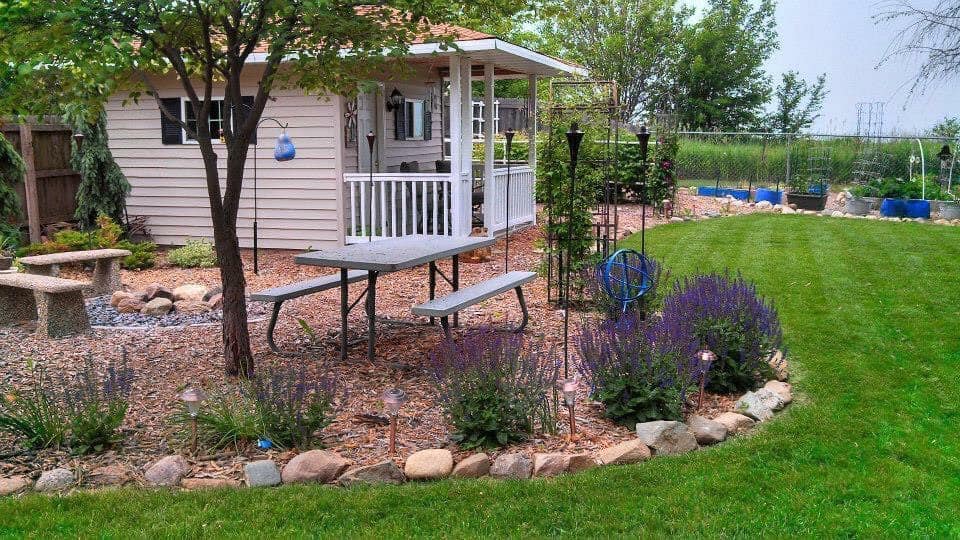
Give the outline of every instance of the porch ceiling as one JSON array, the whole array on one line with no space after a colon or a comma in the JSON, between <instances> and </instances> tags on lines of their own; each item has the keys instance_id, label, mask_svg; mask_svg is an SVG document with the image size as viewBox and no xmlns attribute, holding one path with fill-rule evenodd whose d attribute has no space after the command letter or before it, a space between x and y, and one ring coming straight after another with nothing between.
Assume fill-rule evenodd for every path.
<instances>
[{"instance_id":1,"label":"porch ceiling","mask_svg":"<svg viewBox=\"0 0 960 540\"><path fill-rule=\"evenodd\" d=\"M411 46L409 56L416 62L426 62L430 59L435 59L430 64L435 64L438 57L448 57L455 54L463 54L471 63L474 76L483 76L483 64L490 63L494 64L497 78L524 78L530 75L549 77L577 75L586 75L587 71L581 67L496 38L489 38L455 42L456 48L441 49L440 44L434 43L415 44ZM448 76L449 66L445 62L439 66L441 76Z\"/></svg>"}]
</instances>

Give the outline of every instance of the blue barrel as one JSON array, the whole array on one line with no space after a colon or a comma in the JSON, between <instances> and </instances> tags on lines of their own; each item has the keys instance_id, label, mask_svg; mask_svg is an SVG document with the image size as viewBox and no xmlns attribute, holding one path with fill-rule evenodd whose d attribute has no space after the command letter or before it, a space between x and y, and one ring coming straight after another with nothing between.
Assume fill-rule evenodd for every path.
<instances>
[{"instance_id":1,"label":"blue barrel","mask_svg":"<svg viewBox=\"0 0 960 540\"><path fill-rule=\"evenodd\" d=\"M906 213L906 201L898 199L883 199L880 206L880 215L884 217L903 217Z\"/></svg>"},{"instance_id":2,"label":"blue barrel","mask_svg":"<svg viewBox=\"0 0 960 540\"><path fill-rule=\"evenodd\" d=\"M736 199L746 201L749 199L750 194L749 190L745 189L728 189L724 196L729 195Z\"/></svg>"},{"instance_id":3,"label":"blue barrel","mask_svg":"<svg viewBox=\"0 0 960 540\"><path fill-rule=\"evenodd\" d=\"M924 200L907 200L905 203L905 215L909 218L917 218L930 219L931 209L930 201Z\"/></svg>"},{"instance_id":4,"label":"blue barrel","mask_svg":"<svg viewBox=\"0 0 960 540\"><path fill-rule=\"evenodd\" d=\"M767 201L775 205L781 203L783 192L764 188L757 188L754 197L755 202Z\"/></svg>"},{"instance_id":5,"label":"blue barrel","mask_svg":"<svg viewBox=\"0 0 960 540\"><path fill-rule=\"evenodd\" d=\"M718 196L716 187L700 186L697 189L697 196L708 196L713 197Z\"/></svg>"}]
</instances>

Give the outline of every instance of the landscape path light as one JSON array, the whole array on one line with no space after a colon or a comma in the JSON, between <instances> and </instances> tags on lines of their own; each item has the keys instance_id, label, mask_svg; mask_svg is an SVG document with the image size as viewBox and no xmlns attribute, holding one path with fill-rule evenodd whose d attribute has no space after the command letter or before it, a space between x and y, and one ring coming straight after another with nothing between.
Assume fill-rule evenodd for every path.
<instances>
[{"instance_id":1,"label":"landscape path light","mask_svg":"<svg viewBox=\"0 0 960 540\"><path fill-rule=\"evenodd\" d=\"M382 400L386 410L390 418L389 443L388 451L391 456L395 455L396 449L397 419L400 409L407 399L405 393L400 388L392 388L385 391L382 396Z\"/></svg>"},{"instance_id":2,"label":"landscape path light","mask_svg":"<svg viewBox=\"0 0 960 540\"><path fill-rule=\"evenodd\" d=\"M185 404L188 413L191 419L192 437L192 453L196 455L197 449L198 424L197 419L202 401L206 401L206 395L201 389L191 386L186 388L180 396L180 400Z\"/></svg>"},{"instance_id":3,"label":"landscape path light","mask_svg":"<svg viewBox=\"0 0 960 540\"><path fill-rule=\"evenodd\" d=\"M700 384L698 402L698 409L702 406L705 389L706 375L712 365L717 359L717 355L713 352L707 349L703 349L695 353L698 361L698 368L700 372Z\"/></svg>"},{"instance_id":4,"label":"landscape path light","mask_svg":"<svg viewBox=\"0 0 960 540\"><path fill-rule=\"evenodd\" d=\"M567 379L562 382L562 391L564 402L568 409L569 413L570 435L571 441L576 437L575 405L578 385L576 379Z\"/></svg>"}]
</instances>

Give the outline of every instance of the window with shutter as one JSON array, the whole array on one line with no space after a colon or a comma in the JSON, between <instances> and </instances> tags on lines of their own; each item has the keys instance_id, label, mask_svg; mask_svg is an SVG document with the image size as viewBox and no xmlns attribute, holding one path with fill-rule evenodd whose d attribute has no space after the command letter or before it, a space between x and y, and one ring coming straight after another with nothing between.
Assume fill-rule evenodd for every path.
<instances>
[{"instance_id":1,"label":"window with shutter","mask_svg":"<svg viewBox=\"0 0 960 540\"><path fill-rule=\"evenodd\" d=\"M394 108L394 117L395 139L401 141L407 139L407 129L406 102L404 105L400 107Z\"/></svg>"},{"instance_id":2,"label":"window with shutter","mask_svg":"<svg viewBox=\"0 0 960 540\"><path fill-rule=\"evenodd\" d=\"M165 114L161 111L160 115L161 136L162 144L168 145L171 144L183 144L183 132L181 126L176 122L172 120ZM164 98L160 100L162 108L177 120L182 119L181 112L181 98Z\"/></svg>"},{"instance_id":3,"label":"window with shutter","mask_svg":"<svg viewBox=\"0 0 960 540\"><path fill-rule=\"evenodd\" d=\"M226 115L224 99L213 99L208 119L211 138L214 143L219 142L222 135L224 119ZM191 130L195 131L197 122L192 103L188 98L169 98L161 101L169 103L168 110L172 111L172 107L176 107L176 116L184 120ZM181 144L185 142L195 142L195 138L177 124L164 118L171 126L162 125L164 132L164 144ZM242 96L240 105L233 116L233 125L236 126L246 120L252 110L254 96ZM167 128L171 133L169 139L173 140L173 130L175 129L178 135L175 142L167 143ZM255 129L248 144L257 144L257 130Z\"/></svg>"},{"instance_id":4,"label":"window with shutter","mask_svg":"<svg viewBox=\"0 0 960 540\"><path fill-rule=\"evenodd\" d=\"M432 140L432 112L429 106L425 106L423 113L423 140Z\"/></svg>"}]
</instances>

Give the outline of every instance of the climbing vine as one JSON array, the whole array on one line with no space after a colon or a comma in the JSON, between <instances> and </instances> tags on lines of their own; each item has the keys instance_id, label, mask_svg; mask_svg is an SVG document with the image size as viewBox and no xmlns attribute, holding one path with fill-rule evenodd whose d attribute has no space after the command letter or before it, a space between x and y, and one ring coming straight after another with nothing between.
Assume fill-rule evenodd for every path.
<instances>
[{"instance_id":1,"label":"climbing vine","mask_svg":"<svg viewBox=\"0 0 960 540\"><path fill-rule=\"evenodd\" d=\"M75 131L83 135L82 142L72 141L71 167L80 174L81 179L76 198L77 208L75 215L83 229L94 227L98 216L105 215L117 223L124 223L125 202L131 186L115 161L109 148L105 114L101 113L95 123L91 124L82 119L72 122Z\"/></svg>"}]
</instances>

